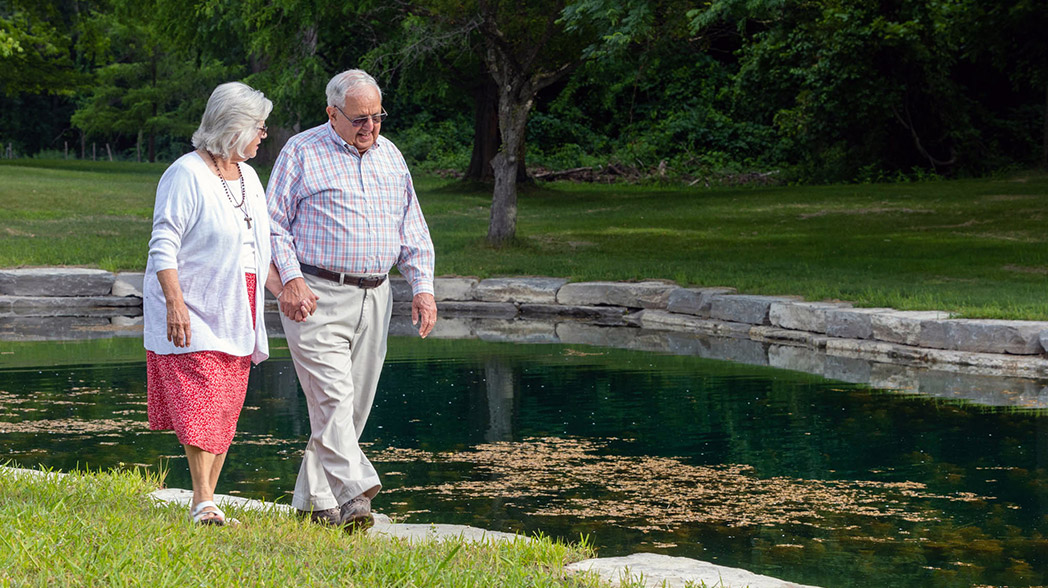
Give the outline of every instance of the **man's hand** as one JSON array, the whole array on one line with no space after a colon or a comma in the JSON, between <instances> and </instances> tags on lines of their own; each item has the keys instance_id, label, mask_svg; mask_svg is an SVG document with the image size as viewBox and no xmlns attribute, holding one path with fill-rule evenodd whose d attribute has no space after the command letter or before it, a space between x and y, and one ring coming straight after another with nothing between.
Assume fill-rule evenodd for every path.
<instances>
[{"instance_id":1,"label":"man's hand","mask_svg":"<svg viewBox=\"0 0 1048 588\"><path fill-rule=\"evenodd\" d=\"M437 309L433 295L428 293L419 293L414 296L412 302L412 324L417 325L421 321L419 333L422 338L427 337L434 327L437 317Z\"/></svg>"},{"instance_id":2,"label":"man's hand","mask_svg":"<svg viewBox=\"0 0 1048 588\"><path fill-rule=\"evenodd\" d=\"M302 278L295 278L285 283L278 298L280 309L287 317L297 322L302 322L316 311L316 302L319 298L311 290Z\"/></svg>"}]
</instances>

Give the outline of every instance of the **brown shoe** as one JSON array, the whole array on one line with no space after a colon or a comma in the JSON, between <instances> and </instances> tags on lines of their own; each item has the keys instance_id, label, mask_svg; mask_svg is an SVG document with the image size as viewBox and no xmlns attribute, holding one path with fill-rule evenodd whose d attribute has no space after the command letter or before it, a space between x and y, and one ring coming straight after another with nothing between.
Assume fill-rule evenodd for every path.
<instances>
[{"instance_id":1,"label":"brown shoe","mask_svg":"<svg viewBox=\"0 0 1048 588\"><path fill-rule=\"evenodd\" d=\"M341 511L337 508L307 511L301 510L297 511L298 516L302 518L309 518L312 522L324 525L338 526L341 521Z\"/></svg>"},{"instance_id":2,"label":"brown shoe","mask_svg":"<svg viewBox=\"0 0 1048 588\"><path fill-rule=\"evenodd\" d=\"M341 517L341 523L348 532L367 529L374 524L374 520L371 510L371 499L364 495L361 495L345 503L340 507Z\"/></svg>"}]
</instances>

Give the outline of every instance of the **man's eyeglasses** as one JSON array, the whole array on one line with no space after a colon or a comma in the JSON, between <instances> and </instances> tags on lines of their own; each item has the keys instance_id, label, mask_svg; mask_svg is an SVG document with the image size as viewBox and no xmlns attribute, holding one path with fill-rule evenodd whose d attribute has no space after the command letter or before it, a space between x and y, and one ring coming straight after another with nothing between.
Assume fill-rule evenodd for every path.
<instances>
[{"instance_id":1,"label":"man's eyeglasses","mask_svg":"<svg viewBox=\"0 0 1048 588\"><path fill-rule=\"evenodd\" d=\"M257 128L258 133L260 134L260 138L264 139L267 138L268 134L268 127L264 125L262 126Z\"/></svg>"},{"instance_id":2,"label":"man's eyeglasses","mask_svg":"<svg viewBox=\"0 0 1048 588\"><path fill-rule=\"evenodd\" d=\"M379 125L386 119L388 115L384 110L380 114L368 115L354 118L350 118L339 106L335 105L335 107L347 120L353 127L359 127L366 123L369 118L375 125Z\"/></svg>"}]
</instances>

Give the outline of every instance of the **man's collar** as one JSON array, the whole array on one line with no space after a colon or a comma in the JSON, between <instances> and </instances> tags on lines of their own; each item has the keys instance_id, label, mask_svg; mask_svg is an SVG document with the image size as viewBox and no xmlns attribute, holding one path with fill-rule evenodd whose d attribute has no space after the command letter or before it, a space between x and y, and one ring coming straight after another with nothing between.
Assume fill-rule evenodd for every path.
<instances>
[{"instance_id":1,"label":"man's collar","mask_svg":"<svg viewBox=\"0 0 1048 588\"><path fill-rule=\"evenodd\" d=\"M345 141L336 131L329 120L326 126L327 126L328 135L331 140L344 148L348 148L354 153L360 155L356 147ZM380 147L382 138L380 134L375 140L371 147L368 149L369 151Z\"/></svg>"}]
</instances>

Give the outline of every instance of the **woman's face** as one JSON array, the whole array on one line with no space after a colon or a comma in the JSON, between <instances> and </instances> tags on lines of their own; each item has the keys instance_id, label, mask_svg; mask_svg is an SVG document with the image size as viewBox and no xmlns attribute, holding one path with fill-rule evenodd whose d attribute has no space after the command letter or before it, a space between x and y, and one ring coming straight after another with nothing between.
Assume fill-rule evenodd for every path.
<instances>
[{"instance_id":1,"label":"woman's face","mask_svg":"<svg viewBox=\"0 0 1048 588\"><path fill-rule=\"evenodd\" d=\"M267 129L264 119L263 121L259 121L253 138L244 151L246 156L244 160L252 158L256 156L258 148L261 142L268 135L268 127Z\"/></svg>"}]
</instances>

